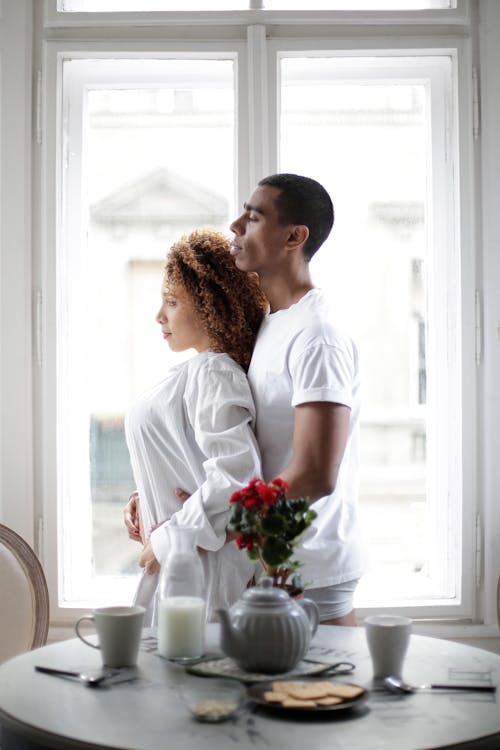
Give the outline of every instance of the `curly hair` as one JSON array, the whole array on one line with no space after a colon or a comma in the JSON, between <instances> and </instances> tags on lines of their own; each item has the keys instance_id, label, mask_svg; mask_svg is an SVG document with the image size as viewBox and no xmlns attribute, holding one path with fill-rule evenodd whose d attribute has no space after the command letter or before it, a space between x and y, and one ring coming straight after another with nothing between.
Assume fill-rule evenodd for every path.
<instances>
[{"instance_id":1,"label":"curly hair","mask_svg":"<svg viewBox=\"0 0 500 750\"><path fill-rule=\"evenodd\" d=\"M237 268L230 253L230 240L221 233L213 230L203 229L185 235L169 249L165 269L165 286L181 285L189 296L206 330L213 350L226 353L247 371L256 336L268 305L266 298L260 288L257 275L243 271Z\"/></svg>"}]
</instances>

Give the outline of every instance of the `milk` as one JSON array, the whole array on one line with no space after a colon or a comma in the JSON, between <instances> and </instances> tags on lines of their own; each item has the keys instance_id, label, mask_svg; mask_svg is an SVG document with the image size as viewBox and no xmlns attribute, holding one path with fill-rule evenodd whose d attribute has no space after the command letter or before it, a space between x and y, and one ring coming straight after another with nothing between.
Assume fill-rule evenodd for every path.
<instances>
[{"instance_id":1,"label":"milk","mask_svg":"<svg viewBox=\"0 0 500 750\"><path fill-rule=\"evenodd\" d=\"M190 596L176 596L162 599L159 604L158 625L158 649L161 656L172 659L186 659L200 657L204 652L205 616L205 603L202 598Z\"/></svg>"}]
</instances>

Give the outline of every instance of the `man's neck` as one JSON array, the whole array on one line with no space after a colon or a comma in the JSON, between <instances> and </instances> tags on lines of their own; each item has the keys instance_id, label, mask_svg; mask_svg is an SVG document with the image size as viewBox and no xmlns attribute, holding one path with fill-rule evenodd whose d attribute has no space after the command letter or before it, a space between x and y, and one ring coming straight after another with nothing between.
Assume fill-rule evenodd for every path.
<instances>
[{"instance_id":1,"label":"man's neck","mask_svg":"<svg viewBox=\"0 0 500 750\"><path fill-rule=\"evenodd\" d=\"M269 302L271 313L288 308L297 302L310 291L314 287L308 271L292 278L283 274L269 277L263 276L260 277L260 284Z\"/></svg>"}]
</instances>

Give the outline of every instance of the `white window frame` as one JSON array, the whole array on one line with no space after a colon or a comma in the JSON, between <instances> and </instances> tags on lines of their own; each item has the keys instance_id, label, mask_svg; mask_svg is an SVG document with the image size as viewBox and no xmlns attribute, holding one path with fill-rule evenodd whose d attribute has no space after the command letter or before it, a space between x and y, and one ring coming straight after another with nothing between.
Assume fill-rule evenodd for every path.
<instances>
[{"instance_id":1,"label":"white window frame","mask_svg":"<svg viewBox=\"0 0 500 750\"><path fill-rule=\"evenodd\" d=\"M409 25L424 24L429 26L438 25L469 25L471 16L470 0L457 0L456 8L446 9L431 9L419 11L330 11L324 10L302 11L251 10L237 11L174 11L150 12L94 13L62 12L57 10L57 0L44 0L44 24L47 28L68 27L109 27L130 26L137 27L155 25L165 26L214 25L219 26L265 24L308 25L363 26L389 26L402 24Z\"/></svg>"},{"instance_id":2,"label":"white window frame","mask_svg":"<svg viewBox=\"0 0 500 750\"><path fill-rule=\"evenodd\" d=\"M55 0L45 0L45 21L49 37L51 28L67 26L70 39L63 41L44 40L42 57L43 79L43 138L41 172L42 193L40 245L42 261L39 279L44 301L41 322L43 337L43 369L37 400L40 442L37 446L38 484L42 491L45 529L42 554L45 561L51 590L53 620L61 622L68 621L68 611L58 606L57 595L58 562L56 533L57 455L54 415L56 411L56 348L54 303L57 293L54 271L57 251L61 241L57 228L60 224L62 205L61 187L58 178L61 169L57 130L62 116L60 92L62 59L106 56L109 52L122 57L168 54L176 52L230 51L239 53L238 84L240 91L247 91L247 98L240 97L238 116L240 125L245 128L239 141L238 201L242 203L260 175L274 171L276 135L269 127L269 118L276 114L276 62L279 51L329 48L357 55L370 49L375 54L390 54L394 40L387 35L387 28L360 33L359 26L346 28L354 19L328 13L328 43L323 28L311 23L303 40L297 40L297 25L300 20L296 14L276 14L282 25L271 30L276 38L266 39L270 28L249 21L259 20L258 13L235 18L234 14L224 14L225 41L205 41L220 36L220 26L212 28L208 20L198 14L195 23L209 27L194 34L182 29L186 37L199 35L204 41L156 42L157 33L148 28L138 32L137 42L120 42L120 27L132 19L108 18L109 35L118 37L107 42L80 40L80 26L102 25L102 17L78 19L76 14L64 14L64 21L55 15ZM474 333L475 240L473 183L472 100L470 73L472 62L471 40L464 37L459 28L469 21L469 4L461 1L451 20L445 17L457 35L441 34L443 19L436 20L441 11L428 12L430 28L424 36L398 38L398 50L406 54L450 50L457 56L457 88L461 93L459 103L460 193L457 197L461 212L460 231L461 262L463 389L467 397L462 396L462 429L465 437L461 458L464 503L461 509L464 533L461 541L464 560L461 603L451 606L403 607L412 616L473 621L478 615L475 605L473 545L470 530L474 528L476 515L477 464L474 437L476 433L476 375L474 369ZM186 13L180 18L161 19L161 23L171 23L164 36L179 35ZM254 102L268 96L268 115ZM355 23L366 23L374 15L359 14ZM376 14L376 26L387 23L386 14ZM152 23L151 14L141 14L145 27ZM322 19L316 14L305 14L316 22ZM401 23L401 17L390 16L393 23ZM71 608L70 620L79 612Z\"/></svg>"},{"instance_id":3,"label":"white window frame","mask_svg":"<svg viewBox=\"0 0 500 750\"><path fill-rule=\"evenodd\" d=\"M157 45L127 45L126 50L119 44L68 44L48 41L44 45L45 98L56 103L53 108L44 107L44 132L53 136L45 139L42 180L44 184L41 212L43 217L49 217L43 233L42 253L44 274L41 283L45 300L43 321L45 354L42 392L39 402L40 420L43 425L44 438L40 446L40 466L45 467L40 480L43 486L45 529L42 552L49 583L52 619L56 622L65 623L89 607L89 602L60 604L64 563L60 551L63 547L59 520L66 489L59 467L67 448L58 438L64 423L64 415L61 408L61 395L57 388L59 368L65 365L58 348L57 309L65 300L58 279L57 269L65 254L64 247L69 241L62 230L67 230L65 192L62 163L66 157L67 145L64 141L66 118L71 117L75 123L82 117L82 111L64 112L62 90L64 60L80 59L166 59L180 57L191 59L218 58L234 59L236 89L245 89L247 72L243 45L238 42L227 45L217 43L169 44L167 49L158 50ZM249 135L245 124L237 142L240 166L238 171L240 178L248 182L248 175L243 175L247 152L245 146ZM81 184L78 171L71 170L71 188L75 197L74 206L78 206ZM70 217L72 240L83 232L79 224L79 213L76 207ZM245 100L241 98L237 118L243 124L247 123L248 113ZM67 550L67 555L89 553L88 543L83 538L77 549ZM120 598L120 581L113 582L115 595ZM89 528L78 526L81 536L89 535ZM81 79L77 85L82 91L88 79ZM112 583L108 577L103 576L103 587ZM81 524L82 520L75 519L74 523Z\"/></svg>"},{"instance_id":4,"label":"white window frame","mask_svg":"<svg viewBox=\"0 0 500 750\"><path fill-rule=\"evenodd\" d=\"M85 0L57 0L58 13L77 12L114 13L147 12L172 12L176 10L195 12L202 10L206 12L246 10L308 10L348 11L352 12L371 11L377 11L408 12L422 9L423 3L416 0L377 0L374 4L373 0L315 0L307 3L302 0L189 0L183 3L178 0L150 0L144 4L150 7L141 9L139 0ZM453 10L456 6L456 0L426 0L425 10L441 9L446 10ZM97 9L91 11L90 7Z\"/></svg>"}]
</instances>

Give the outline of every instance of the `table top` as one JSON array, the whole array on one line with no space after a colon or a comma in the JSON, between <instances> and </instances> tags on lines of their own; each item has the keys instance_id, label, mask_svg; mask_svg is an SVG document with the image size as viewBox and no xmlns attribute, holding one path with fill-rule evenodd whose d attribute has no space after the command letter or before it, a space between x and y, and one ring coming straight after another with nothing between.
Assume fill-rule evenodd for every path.
<instances>
[{"instance_id":1,"label":"table top","mask_svg":"<svg viewBox=\"0 0 500 750\"><path fill-rule=\"evenodd\" d=\"M75 639L54 644L16 657L0 666L0 721L9 731L11 747L15 747L11 733L49 748L99 748L137 750L234 750L236 744L241 748L284 750L309 746L313 738L315 750L335 750L359 748L393 750L418 750L455 747L488 749L500 747L500 711L497 703L500 693L423 692L407 696L397 696L373 689L372 670L363 628L320 626L307 657L326 663L351 660L356 666L354 673L335 680L355 683L370 689L368 701L357 710L308 715L275 713L254 704L247 704L235 717L221 724L200 723L193 719L178 694L178 687L187 680L206 680L210 678L187 675L183 667L161 658L146 637L139 656L138 679L105 687L89 688L77 682L34 672L34 664L68 669L99 668L99 653ZM412 635L404 670L404 677L411 683L477 681L500 685L500 656L483 650L439 639ZM218 651L218 625L208 625L207 646L210 651Z\"/></svg>"}]
</instances>

